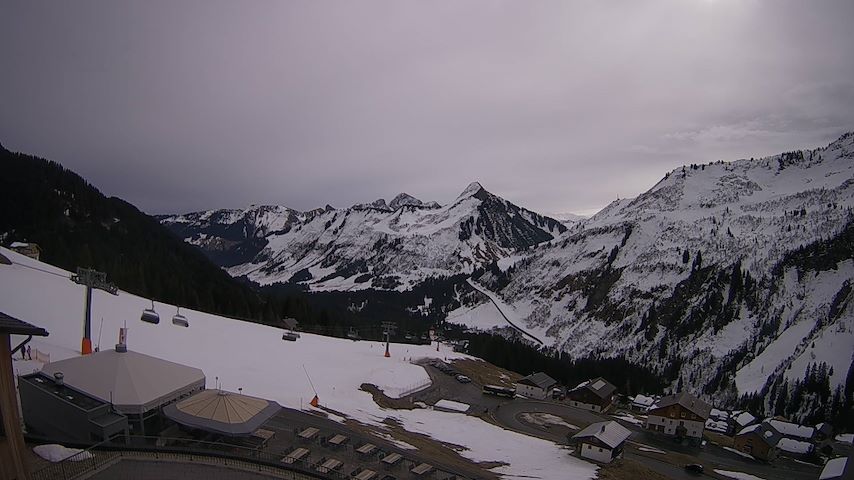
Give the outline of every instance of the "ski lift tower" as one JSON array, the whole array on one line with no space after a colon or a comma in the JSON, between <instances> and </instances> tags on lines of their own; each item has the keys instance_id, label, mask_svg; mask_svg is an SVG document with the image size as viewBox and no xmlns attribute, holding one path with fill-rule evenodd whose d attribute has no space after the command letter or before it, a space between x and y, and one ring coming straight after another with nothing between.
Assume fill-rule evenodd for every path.
<instances>
[{"instance_id":1,"label":"ski lift tower","mask_svg":"<svg viewBox=\"0 0 854 480\"><path fill-rule=\"evenodd\" d=\"M384 357L390 357L389 344L390 340L389 339L391 334L396 330L397 326L394 322L390 322L386 321L387 322L382 322L383 334L385 336L386 346Z\"/></svg>"},{"instance_id":2,"label":"ski lift tower","mask_svg":"<svg viewBox=\"0 0 854 480\"><path fill-rule=\"evenodd\" d=\"M84 323L83 327L83 337L81 347L81 354L86 355L92 353L91 334L91 316L92 290L97 289L105 291L113 295L117 295L118 287L106 280L106 273L95 271L97 270L77 267L77 273L71 276L71 280L86 287Z\"/></svg>"}]
</instances>

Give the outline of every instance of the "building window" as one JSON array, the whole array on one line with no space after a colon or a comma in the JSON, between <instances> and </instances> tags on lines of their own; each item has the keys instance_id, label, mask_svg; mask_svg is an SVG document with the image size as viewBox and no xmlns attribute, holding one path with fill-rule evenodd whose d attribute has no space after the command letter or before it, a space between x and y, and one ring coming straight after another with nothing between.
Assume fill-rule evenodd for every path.
<instances>
[{"instance_id":1,"label":"building window","mask_svg":"<svg viewBox=\"0 0 854 480\"><path fill-rule=\"evenodd\" d=\"M598 450L601 454L602 450L603 452L602 448L598 448Z\"/></svg>"}]
</instances>

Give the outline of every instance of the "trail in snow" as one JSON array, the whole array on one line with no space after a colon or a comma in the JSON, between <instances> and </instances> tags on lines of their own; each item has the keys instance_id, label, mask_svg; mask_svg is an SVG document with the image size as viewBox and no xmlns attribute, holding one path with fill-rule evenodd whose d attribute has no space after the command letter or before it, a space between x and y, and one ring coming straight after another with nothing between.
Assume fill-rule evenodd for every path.
<instances>
[{"instance_id":1,"label":"trail in snow","mask_svg":"<svg viewBox=\"0 0 854 480\"><path fill-rule=\"evenodd\" d=\"M509 308L495 293L488 290L473 281L470 278L466 280L471 286L488 297L501 315L509 325L524 335L532 339L542 346L544 342L512 322L505 313L504 310ZM504 309L501 308L503 304Z\"/></svg>"}]
</instances>

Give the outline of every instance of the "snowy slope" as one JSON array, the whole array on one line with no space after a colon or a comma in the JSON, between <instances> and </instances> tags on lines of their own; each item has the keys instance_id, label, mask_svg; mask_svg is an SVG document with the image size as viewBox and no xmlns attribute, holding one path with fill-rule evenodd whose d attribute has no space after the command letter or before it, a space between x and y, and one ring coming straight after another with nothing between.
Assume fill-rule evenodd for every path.
<instances>
[{"instance_id":1,"label":"snowy slope","mask_svg":"<svg viewBox=\"0 0 854 480\"><path fill-rule=\"evenodd\" d=\"M307 369L322 404L358 420L381 427L386 416L396 418L407 429L427 434L439 440L468 447L460 454L476 461L496 461L509 463L494 471L509 477L530 475L534 478L556 478L567 474L581 479L594 477L596 467L570 456L552 443L506 431L472 417L429 410L398 411L379 408L368 393L358 390L362 383L372 383L393 394L430 380L423 368L403 360L427 357L466 358L446 348L439 352L429 346L391 345L392 358L384 358L381 343L348 340L305 334L296 342L284 342L278 329L229 319L186 309L180 311L190 322L189 329L172 325L170 319L175 310L173 306L155 303L162 322L155 326L138 320L142 310L151 304L148 300L123 292L115 296L95 290L93 297L93 330L96 344L101 330L100 348L111 348L116 343L118 328L129 326L128 346L132 350L200 368L204 371L210 388L217 377L225 389L243 388L244 393L274 400L291 408L305 408L314 393L303 370ZM13 261L14 265L0 265L0 303L4 312L44 328L50 333L49 337L33 339L31 345L57 360L78 355L82 326L84 288L68 280L70 273L1 248L0 253ZM31 368L34 362L15 362L16 367Z\"/></svg>"},{"instance_id":2,"label":"snowy slope","mask_svg":"<svg viewBox=\"0 0 854 480\"><path fill-rule=\"evenodd\" d=\"M516 271L507 287L497 293L522 316L523 327L545 332L551 342L577 357L594 354L622 355L662 371L678 361L683 382L725 401L761 389L772 376L802 377L808 364L824 361L834 366L833 384L843 381L854 352L854 314L849 291L841 287L854 279L850 252L834 258L847 240L838 237L850 229L854 204L854 135L848 134L824 148L786 153L766 158L688 166L672 171L648 191L633 199L619 199L589 219L576 223L562 237L537 247L532 255L516 263ZM799 247L816 245L814 255L798 255Z\"/></svg>"},{"instance_id":3,"label":"snowy slope","mask_svg":"<svg viewBox=\"0 0 854 480\"><path fill-rule=\"evenodd\" d=\"M305 284L313 290L404 289L431 277L468 273L478 266L491 263L510 256L519 250L550 240L567 229L560 222L521 208L486 191L480 184L475 182L470 185L450 204L441 206L433 202L425 203L407 194L400 194L387 204L384 199L343 209L326 208L302 214L283 207L254 207L246 210L201 212L160 218L161 222L187 241L198 246L234 276L245 276L261 284L292 281Z\"/></svg>"}]
</instances>

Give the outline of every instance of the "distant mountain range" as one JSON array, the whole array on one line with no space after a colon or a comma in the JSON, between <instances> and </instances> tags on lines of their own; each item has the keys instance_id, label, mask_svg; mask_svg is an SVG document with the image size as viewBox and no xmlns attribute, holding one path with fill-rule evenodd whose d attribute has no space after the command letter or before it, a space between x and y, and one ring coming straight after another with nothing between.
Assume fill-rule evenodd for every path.
<instances>
[{"instance_id":1,"label":"distant mountain range","mask_svg":"<svg viewBox=\"0 0 854 480\"><path fill-rule=\"evenodd\" d=\"M492 264L550 240L567 231L567 226L559 221L522 208L487 191L478 183L472 183L452 202L444 206L434 202L423 202L403 192L387 203L384 199L343 209L327 208L304 212L278 206L255 206L241 210L216 210L160 217L161 222L186 241L197 246L213 260L234 276L244 276L261 285L287 282L301 284L313 290L408 289L428 278L473 272L477 268Z\"/></svg>"}]
</instances>

